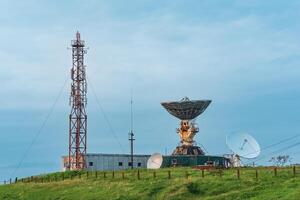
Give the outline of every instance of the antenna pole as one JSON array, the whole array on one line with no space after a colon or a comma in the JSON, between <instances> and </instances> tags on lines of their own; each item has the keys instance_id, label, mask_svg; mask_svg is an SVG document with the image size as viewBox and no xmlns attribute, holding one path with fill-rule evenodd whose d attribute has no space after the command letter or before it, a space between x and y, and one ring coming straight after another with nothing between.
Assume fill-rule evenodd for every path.
<instances>
[{"instance_id":1,"label":"antenna pole","mask_svg":"<svg viewBox=\"0 0 300 200\"><path fill-rule=\"evenodd\" d=\"M133 105L132 94L131 95L130 107L131 113L131 129L129 134L130 148L131 164L131 169L133 169L133 143L135 139L134 140L133 125L133 108L132 110Z\"/></svg>"}]
</instances>

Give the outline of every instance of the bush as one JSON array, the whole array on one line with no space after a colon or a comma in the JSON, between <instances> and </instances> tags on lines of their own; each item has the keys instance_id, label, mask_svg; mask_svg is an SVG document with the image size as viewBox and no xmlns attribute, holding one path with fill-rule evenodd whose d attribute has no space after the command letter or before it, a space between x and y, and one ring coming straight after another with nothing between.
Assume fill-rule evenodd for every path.
<instances>
[{"instance_id":1,"label":"bush","mask_svg":"<svg viewBox=\"0 0 300 200\"><path fill-rule=\"evenodd\" d=\"M192 182L191 182L186 185L188 186L186 186L188 191L193 194L202 194L204 193L200 188L199 184Z\"/></svg>"}]
</instances>

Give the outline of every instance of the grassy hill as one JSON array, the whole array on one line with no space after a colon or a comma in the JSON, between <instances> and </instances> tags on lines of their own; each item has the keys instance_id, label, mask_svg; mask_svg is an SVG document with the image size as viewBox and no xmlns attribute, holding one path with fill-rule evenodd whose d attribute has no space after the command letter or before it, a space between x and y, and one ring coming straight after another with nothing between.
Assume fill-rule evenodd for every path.
<instances>
[{"instance_id":1,"label":"grassy hill","mask_svg":"<svg viewBox=\"0 0 300 200\"><path fill-rule=\"evenodd\" d=\"M202 171L189 168L173 168L171 169L161 169L157 171L147 170L140 170L140 179L138 179L138 172L129 170L123 172L124 178L122 176L122 172L114 172L114 178L112 172L92 172L94 173L78 172L56 173L36 177L32 177L27 180L32 182L19 182L15 184L0 186L0 199L10 199L15 200L19 199L40 200L46 199L65 200L73 199L96 200L106 200L110 199L121 200L155 199L172 200L186 199L190 200L195 199L209 199L213 200L222 199L285 199L287 200L300 199L300 174L293 175L293 168L279 168L276 176L273 168L240 168L240 178L238 179L236 169L205 171L202 178ZM256 178L256 169L258 172L258 178ZM300 167L296 171L300 173Z\"/></svg>"}]
</instances>

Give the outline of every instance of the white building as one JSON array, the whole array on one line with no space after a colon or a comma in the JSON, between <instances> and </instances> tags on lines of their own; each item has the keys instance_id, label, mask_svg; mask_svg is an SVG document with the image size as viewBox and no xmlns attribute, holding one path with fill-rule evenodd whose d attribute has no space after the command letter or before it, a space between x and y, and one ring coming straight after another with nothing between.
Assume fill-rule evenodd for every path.
<instances>
[{"instance_id":1,"label":"white building","mask_svg":"<svg viewBox=\"0 0 300 200\"><path fill-rule=\"evenodd\" d=\"M92 171L117 170L122 170L131 168L131 156L128 154L109 154L93 153L89 153L85 155L86 166L88 171ZM133 158L133 167L136 168L146 168L147 166L147 161L150 156L151 155L134 155ZM63 155L62 160L63 165L62 170L65 171L67 166L68 166L68 156L64 156Z\"/></svg>"},{"instance_id":2,"label":"white building","mask_svg":"<svg viewBox=\"0 0 300 200\"><path fill-rule=\"evenodd\" d=\"M240 156L236 154L224 154L224 157L228 158L229 160L228 166L226 167L239 167L243 166L241 164Z\"/></svg>"}]
</instances>

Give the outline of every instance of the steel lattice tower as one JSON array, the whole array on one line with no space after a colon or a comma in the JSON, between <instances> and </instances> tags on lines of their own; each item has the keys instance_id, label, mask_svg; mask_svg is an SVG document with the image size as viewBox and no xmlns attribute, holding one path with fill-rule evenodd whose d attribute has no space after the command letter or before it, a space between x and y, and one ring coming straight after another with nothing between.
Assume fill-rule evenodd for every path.
<instances>
[{"instance_id":1,"label":"steel lattice tower","mask_svg":"<svg viewBox=\"0 0 300 200\"><path fill-rule=\"evenodd\" d=\"M86 75L84 61L84 54L86 54L85 42L80 39L80 34L78 31L76 34L76 40L71 40L72 54L72 60L71 77L72 81L71 86L70 102L71 108L71 112L69 116L69 170L78 170L86 168L85 157L87 146L87 119L86 108L87 100L86 96L87 90Z\"/></svg>"}]
</instances>

